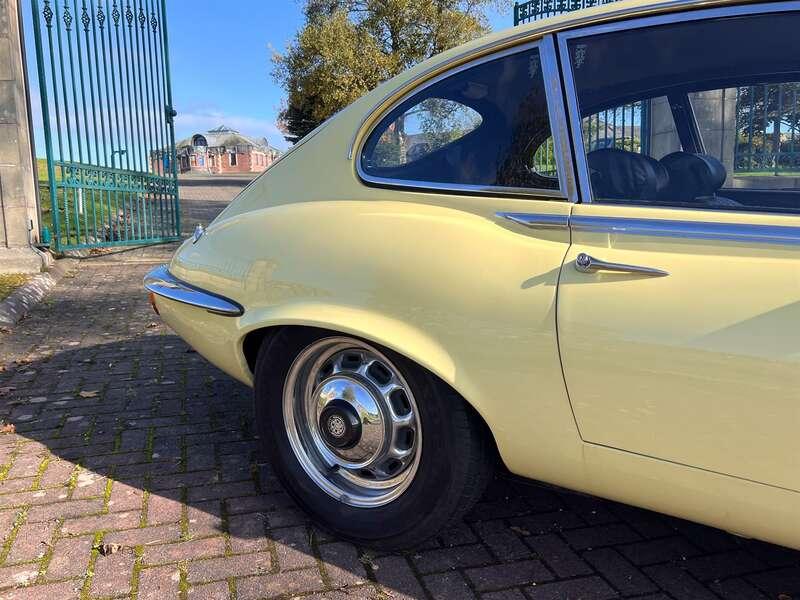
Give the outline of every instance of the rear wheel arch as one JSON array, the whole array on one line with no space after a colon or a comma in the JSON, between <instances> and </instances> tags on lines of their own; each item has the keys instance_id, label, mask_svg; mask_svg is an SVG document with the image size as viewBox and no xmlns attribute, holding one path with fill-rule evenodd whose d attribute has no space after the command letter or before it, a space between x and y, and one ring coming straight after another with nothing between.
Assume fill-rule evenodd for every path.
<instances>
[{"instance_id":1,"label":"rear wheel arch","mask_svg":"<svg viewBox=\"0 0 800 600\"><path fill-rule=\"evenodd\" d=\"M463 394L439 374L428 368L407 353L387 346L383 341L359 334L320 327L301 325L274 325L249 331L242 340L242 350L251 374L255 374L257 359L262 345L280 334L293 335L303 331L314 330L322 334L328 334L332 336L347 335L355 337L387 349L394 353L399 355L415 367L424 371L434 379L443 393L454 394L460 398L468 409L481 424L484 433L491 446L496 457L500 462L500 455L494 434L488 422L475 405Z\"/></svg>"}]
</instances>

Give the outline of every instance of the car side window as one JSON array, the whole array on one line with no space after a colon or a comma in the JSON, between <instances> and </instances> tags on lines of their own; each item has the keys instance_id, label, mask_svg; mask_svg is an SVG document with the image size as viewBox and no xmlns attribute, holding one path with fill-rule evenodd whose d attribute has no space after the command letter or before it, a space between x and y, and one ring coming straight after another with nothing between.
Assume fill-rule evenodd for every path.
<instances>
[{"instance_id":1,"label":"car side window","mask_svg":"<svg viewBox=\"0 0 800 600\"><path fill-rule=\"evenodd\" d=\"M559 190L559 184L552 144L546 94L538 48L533 48L483 62L458 71L435 82L403 101L386 115L372 131L362 149L360 160L361 174L368 181L424 186L428 183L440 187L497 187Z\"/></svg>"},{"instance_id":2,"label":"car side window","mask_svg":"<svg viewBox=\"0 0 800 600\"><path fill-rule=\"evenodd\" d=\"M777 13L681 22L569 39L568 48L581 119L584 148L594 202L638 204L690 208L787 213L800 213L800 38L800 12Z\"/></svg>"}]
</instances>

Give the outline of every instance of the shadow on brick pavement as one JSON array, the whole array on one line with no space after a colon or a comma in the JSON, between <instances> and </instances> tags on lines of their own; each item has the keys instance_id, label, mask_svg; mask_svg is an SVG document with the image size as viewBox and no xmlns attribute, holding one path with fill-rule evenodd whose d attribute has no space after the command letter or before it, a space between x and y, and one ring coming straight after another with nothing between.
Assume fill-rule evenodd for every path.
<instances>
[{"instance_id":1,"label":"shadow on brick pavement","mask_svg":"<svg viewBox=\"0 0 800 600\"><path fill-rule=\"evenodd\" d=\"M15 329L0 336L0 416L16 424L16 434L0 434L0 598L130 597L135 598L237 598L241 600L269 597L364 598L608 599L800 598L800 553L631 507L499 476L476 508L462 522L413 551L396 554L374 553L328 536L308 522L259 458L254 433L250 391L213 367L170 332L153 315L141 290L141 277L172 248L151 249L88 260ZM203 210L225 206L220 200L196 198Z\"/></svg>"}]
</instances>

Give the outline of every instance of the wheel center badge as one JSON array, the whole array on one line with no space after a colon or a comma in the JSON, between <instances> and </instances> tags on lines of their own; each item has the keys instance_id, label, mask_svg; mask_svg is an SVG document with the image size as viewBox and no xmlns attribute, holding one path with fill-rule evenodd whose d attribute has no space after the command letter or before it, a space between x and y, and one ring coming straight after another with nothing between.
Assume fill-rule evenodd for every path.
<instances>
[{"instance_id":1,"label":"wheel center badge","mask_svg":"<svg viewBox=\"0 0 800 600\"><path fill-rule=\"evenodd\" d=\"M334 414L329 417L327 421L327 426L330 434L337 438L341 438L345 434L346 430L346 425L344 420L341 416Z\"/></svg>"}]
</instances>

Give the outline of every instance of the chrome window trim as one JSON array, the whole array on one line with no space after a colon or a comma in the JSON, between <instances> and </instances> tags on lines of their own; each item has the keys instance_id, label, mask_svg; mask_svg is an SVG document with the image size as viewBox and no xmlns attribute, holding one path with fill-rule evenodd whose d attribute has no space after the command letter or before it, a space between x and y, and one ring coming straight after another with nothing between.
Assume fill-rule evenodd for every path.
<instances>
[{"instance_id":1,"label":"chrome window trim","mask_svg":"<svg viewBox=\"0 0 800 600\"><path fill-rule=\"evenodd\" d=\"M567 167L562 166L565 159L564 148L569 154L569 141L562 136L566 125L565 118L556 123L553 116L553 105L554 99L552 83L547 80L559 73L553 40L542 39L515 46L492 54L488 54L445 71L406 92L382 112L355 148L354 159L358 176L363 183L384 187L411 189L421 191L446 191L460 193L542 197L566 201L577 199L576 195L570 198L568 190L575 190L574 180L567 176ZM485 63L530 50L535 48L539 50L550 127L556 146L556 164L559 171L559 189L526 188L443 183L375 177L366 173L362 165L362 153L365 145L385 117L408 99L441 81L465 70ZM564 116L563 105L560 114ZM557 133L556 124L561 128ZM560 98L561 90L556 97Z\"/></svg>"},{"instance_id":2,"label":"chrome window trim","mask_svg":"<svg viewBox=\"0 0 800 600\"><path fill-rule=\"evenodd\" d=\"M648 17L628 19L564 31L557 34L557 41L561 63L565 93L567 97L568 118L571 125L572 141L575 150L574 159L578 175L581 203L593 203L593 198L584 146L579 107L571 58L569 53L568 41L578 38L585 38L617 31L639 29L655 26L727 17L800 11L800 1L792 0L775 2L718 7L707 9L696 9L689 5L690 11L669 13ZM645 203L630 203L631 206L650 206Z\"/></svg>"},{"instance_id":3,"label":"chrome window trim","mask_svg":"<svg viewBox=\"0 0 800 600\"><path fill-rule=\"evenodd\" d=\"M204 309L211 313L226 316L241 316L244 312L243 306L225 297L209 292L185 282L173 276L169 271L167 265L162 265L148 272L144 279L144 286L146 290L162 297L192 306Z\"/></svg>"},{"instance_id":4,"label":"chrome window trim","mask_svg":"<svg viewBox=\"0 0 800 600\"><path fill-rule=\"evenodd\" d=\"M565 214L561 215L555 214L533 213L501 212L497 212L496 216L533 229L566 229L569 225L569 215Z\"/></svg>"},{"instance_id":5,"label":"chrome window trim","mask_svg":"<svg viewBox=\"0 0 800 600\"><path fill-rule=\"evenodd\" d=\"M570 220L570 227L577 232L665 237L727 241L744 243L790 245L800 245L800 226L763 225L658 219L587 216L571 215Z\"/></svg>"}]
</instances>

